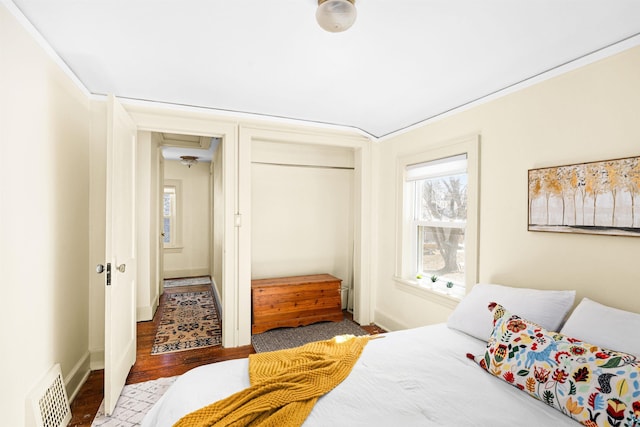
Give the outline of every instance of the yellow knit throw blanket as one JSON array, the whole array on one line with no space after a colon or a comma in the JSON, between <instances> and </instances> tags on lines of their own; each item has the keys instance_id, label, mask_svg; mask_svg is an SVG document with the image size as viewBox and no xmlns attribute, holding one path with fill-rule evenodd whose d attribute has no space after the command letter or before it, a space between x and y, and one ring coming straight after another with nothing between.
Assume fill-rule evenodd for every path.
<instances>
[{"instance_id":1,"label":"yellow knit throw blanket","mask_svg":"<svg viewBox=\"0 0 640 427\"><path fill-rule=\"evenodd\" d=\"M296 348L249 355L249 363L250 387L231 396L186 415L177 422L173 427L236 426L285 427L302 425L319 397L333 389L348 376L370 337L366 336L360 337L345 335L328 340L310 343Z\"/></svg>"}]
</instances>

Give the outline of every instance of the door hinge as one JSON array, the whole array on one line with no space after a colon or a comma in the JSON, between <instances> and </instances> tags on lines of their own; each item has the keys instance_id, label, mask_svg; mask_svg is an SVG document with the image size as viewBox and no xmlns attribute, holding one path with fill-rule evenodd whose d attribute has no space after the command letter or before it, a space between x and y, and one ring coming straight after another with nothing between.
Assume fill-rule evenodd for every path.
<instances>
[{"instance_id":1,"label":"door hinge","mask_svg":"<svg viewBox=\"0 0 640 427\"><path fill-rule=\"evenodd\" d=\"M234 223L235 227L241 227L242 225L242 215L240 214L235 214L234 219Z\"/></svg>"}]
</instances>

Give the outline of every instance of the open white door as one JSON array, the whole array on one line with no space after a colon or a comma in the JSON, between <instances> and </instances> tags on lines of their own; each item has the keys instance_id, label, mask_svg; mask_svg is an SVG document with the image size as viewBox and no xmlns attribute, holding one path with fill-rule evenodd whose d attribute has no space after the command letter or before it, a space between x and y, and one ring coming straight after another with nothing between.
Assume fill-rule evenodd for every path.
<instances>
[{"instance_id":1,"label":"open white door","mask_svg":"<svg viewBox=\"0 0 640 427\"><path fill-rule=\"evenodd\" d=\"M136 359L136 224L135 195L136 127L129 115L113 96L109 96L107 109L106 228L106 241L107 283L105 294L105 351L104 396L105 412L110 415L114 409L128 374Z\"/></svg>"}]
</instances>

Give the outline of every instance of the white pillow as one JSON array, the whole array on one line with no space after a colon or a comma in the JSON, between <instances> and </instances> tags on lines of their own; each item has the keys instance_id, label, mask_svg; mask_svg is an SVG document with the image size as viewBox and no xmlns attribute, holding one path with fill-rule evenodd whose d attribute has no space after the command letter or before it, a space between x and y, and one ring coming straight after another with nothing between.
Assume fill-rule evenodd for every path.
<instances>
[{"instance_id":1,"label":"white pillow","mask_svg":"<svg viewBox=\"0 0 640 427\"><path fill-rule=\"evenodd\" d=\"M568 319L560 332L565 335L608 349L632 354L640 358L640 342L638 335L640 328L640 314L622 310L603 305L584 297Z\"/></svg>"},{"instance_id":2,"label":"white pillow","mask_svg":"<svg viewBox=\"0 0 640 427\"><path fill-rule=\"evenodd\" d=\"M561 291L549 290L540 290L524 288L516 288L492 284L477 284L472 288L471 292L462 299L448 319L447 324L449 328L456 329L487 342L493 328L492 316L487 307L490 302L495 302L506 308L511 312L540 325L550 331L558 331L569 310L573 305L575 297L575 291L565 290Z\"/></svg>"}]
</instances>

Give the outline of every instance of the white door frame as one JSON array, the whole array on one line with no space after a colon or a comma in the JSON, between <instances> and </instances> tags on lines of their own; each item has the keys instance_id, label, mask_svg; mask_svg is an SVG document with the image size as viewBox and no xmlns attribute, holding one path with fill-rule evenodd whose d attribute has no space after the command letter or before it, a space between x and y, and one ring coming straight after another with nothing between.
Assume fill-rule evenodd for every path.
<instances>
[{"instance_id":1,"label":"white door frame","mask_svg":"<svg viewBox=\"0 0 640 427\"><path fill-rule=\"evenodd\" d=\"M236 287L237 279L237 267L236 258L238 243L238 229L234 224L237 205L237 127L234 122L221 120L209 114L185 112L169 108L152 107L123 101L125 107L132 117L137 126L139 131L162 132L178 134L219 137L221 141L223 172L223 199L220 203L224 210L224 231L221 304L223 313L222 330L222 346L227 347L234 347L245 344L238 339L237 291Z\"/></svg>"},{"instance_id":2,"label":"white door frame","mask_svg":"<svg viewBox=\"0 0 640 427\"><path fill-rule=\"evenodd\" d=\"M242 214L242 224L239 235L239 259L240 265L238 276L239 308L240 312L250 312L251 308L250 294L251 278L251 150L253 141L263 141L305 144L331 147L350 148L354 150L354 177L355 181L354 214L354 242L353 279L355 295L354 300L354 321L367 325L373 321L373 289L371 270L372 224L371 208L372 204L372 157L370 141L363 136L320 130L315 132L302 129L275 129L269 126L239 126L239 168L241 172L239 180L239 210ZM250 324L241 323L241 331L248 331L242 337L250 340Z\"/></svg>"},{"instance_id":3,"label":"white door frame","mask_svg":"<svg viewBox=\"0 0 640 427\"><path fill-rule=\"evenodd\" d=\"M202 110L186 111L175 108L144 105L138 102L122 101L140 131L161 132L217 137L221 137L223 172L224 233L222 279L222 345L227 348L251 344L251 205L251 144L253 140L261 140L303 143L354 149L356 195L354 203L354 241L354 281L355 289L354 320L362 324L369 324L373 319L373 292L375 286L371 272L371 243L374 231L371 212L372 200L372 155L371 142L365 137L348 132L319 129L315 130L297 126L278 127L271 125L238 125L238 120L230 120Z\"/></svg>"}]
</instances>

